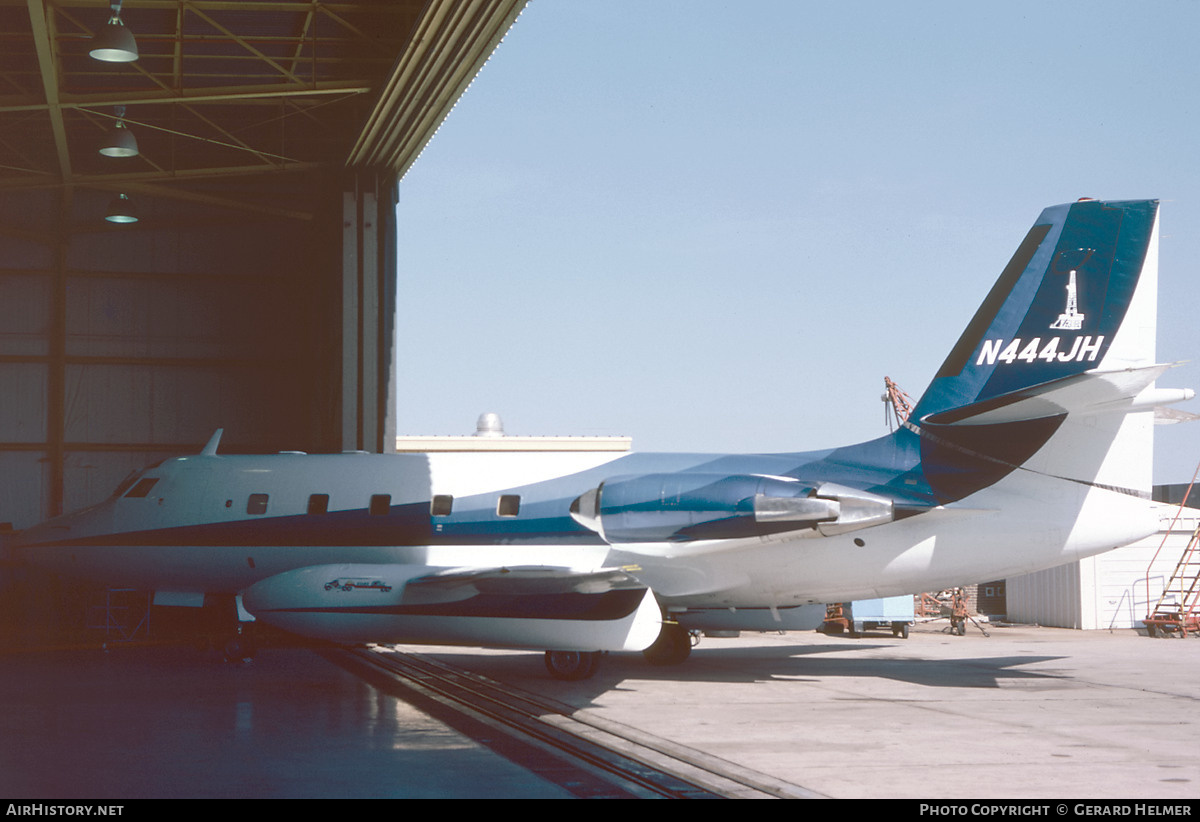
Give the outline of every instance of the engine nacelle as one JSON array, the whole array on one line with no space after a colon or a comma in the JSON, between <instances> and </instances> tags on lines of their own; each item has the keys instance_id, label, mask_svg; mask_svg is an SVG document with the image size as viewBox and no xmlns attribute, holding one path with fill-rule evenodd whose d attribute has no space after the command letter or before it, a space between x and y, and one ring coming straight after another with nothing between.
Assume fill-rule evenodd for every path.
<instances>
[{"instance_id":1,"label":"engine nacelle","mask_svg":"<svg viewBox=\"0 0 1200 822\"><path fill-rule=\"evenodd\" d=\"M573 501L570 514L576 521L600 534L609 544L621 544L746 538L800 530L814 530L823 535L832 535L887 522L894 518L893 502L888 498L831 483L811 484L789 478L755 475L725 475L694 473L673 473L612 478Z\"/></svg>"}]
</instances>

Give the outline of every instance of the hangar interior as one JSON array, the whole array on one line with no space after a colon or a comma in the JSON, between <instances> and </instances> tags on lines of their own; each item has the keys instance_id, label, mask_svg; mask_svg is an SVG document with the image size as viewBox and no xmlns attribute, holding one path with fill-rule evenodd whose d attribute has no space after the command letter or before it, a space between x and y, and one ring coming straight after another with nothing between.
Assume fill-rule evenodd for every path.
<instances>
[{"instance_id":1,"label":"hangar interior","mask_svg":"<svg viewBox=\"0 0 1200 822\"><path fill-rule=\"evenodd\" d=\"M235 453L390 449L396 265L395 186L518 16L525 0L352 0L348 2L287 2L280 0L0 0L1 75L0 102L0 392L0 522L17 529L104 498L129 471L202 446L217 428L225 428L222 448ZM90 55L114 21L136 41L136 59L113 63ZM126 148L119 157L99 153L112 139Z\"/></svg>"}]
</instances>

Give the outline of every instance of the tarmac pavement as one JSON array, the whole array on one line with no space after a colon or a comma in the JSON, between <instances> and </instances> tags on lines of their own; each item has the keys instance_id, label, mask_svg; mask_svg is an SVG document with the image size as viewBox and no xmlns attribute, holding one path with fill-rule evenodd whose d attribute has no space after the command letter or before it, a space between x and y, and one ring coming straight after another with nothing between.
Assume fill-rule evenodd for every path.
<instances>
[{"instance_id":1,"label":"tarmac pavement","mask_svg":"<svg viewBox=\"0 0 1200 822\"><path fill-rule=\"evenodd\" d=\"M609 655L595 678L579 684L549 680L535 655L442 649L443 658L504 681L546 694L590 713L686 744L828 796L842 798L1110 798L1185 799L1200 796L1200 638L1152 639L1134 631L1088 632L1027 626L988 627L988 638L972 625L964 638L948 634L945 621L916 626L906 641L884 633L852 638L814 634L745 634L738 639L704 639L682 666L655 669L632 655Z\"/></svg>"},{"instance_id":2,"label":"tarmac pavement","mask_svg":"<svg viewBox=\"0 0 1200 822\"><path fill-rule=\"evenodd\" d=\"M1086 632L1023 626L991 628L986 638L973 625L965 637L951 636L943 622L917 626L906 641L884 633L854 638L809 633L744 635L735 639L704 639L682 666L652 667L637 654L607 656L594 679L564 683L548 676L539 653L452 648L412 648L573 706L577 712L629 725L834 798L993 799L1191 799L1200 793L1200 639L1152 639L1132 631ZM0 661L0 797L11 799L181 797L566 797L571 793L350 674L310 649L272 647L244 666L229 666L193 648L124 648L7 654Z\"/></svg>"}]
</instances>

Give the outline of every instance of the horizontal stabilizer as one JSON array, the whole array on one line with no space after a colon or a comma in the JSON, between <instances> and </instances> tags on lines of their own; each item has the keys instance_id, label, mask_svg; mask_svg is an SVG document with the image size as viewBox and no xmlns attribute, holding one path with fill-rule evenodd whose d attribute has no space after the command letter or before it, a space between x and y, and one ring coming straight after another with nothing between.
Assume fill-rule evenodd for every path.
<instances>
[{"instance_id":1,"label":"horizontal stabilizer","mask_svg":"<svg viewBox=\"0 0 1200 822\"><path fill-rule=\"evenodd\" d=\"M1166 408L1159 405L1154 408L1155 414L1154 421L1156 425L1174 424L1182 422L1191 422L1196 420L1200 420L1200 414L1198 414L1178 409Z\"/></svg>"},{"instance_id":2,"label":"horizontal stabilizer","mask_svg":"<svg viewBox=\"0 0 1200 822\"><path fill-rule=\"evenodd\" d=\"M1172 366L1167 363L1114 371L1091 370L1080 374L1068 376L926 417L918 424L949 425L989 425L1037 420L1073 413L1131 412L1190 399L1193 393L1187 390L1149 389L1154 380Z\"/></svg>"}]
</instances>

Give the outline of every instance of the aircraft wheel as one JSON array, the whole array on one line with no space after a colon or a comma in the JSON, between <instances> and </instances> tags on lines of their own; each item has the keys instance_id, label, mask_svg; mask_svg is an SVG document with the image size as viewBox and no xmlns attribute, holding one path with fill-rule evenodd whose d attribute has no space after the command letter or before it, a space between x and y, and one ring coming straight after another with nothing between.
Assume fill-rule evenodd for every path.
<instances>
[{"instance_id":1,"label":"aircraft wheel","mask_svg":"<svg viewBox=\"0 0 1200 822\"><path fill-rule=\"evenodd\" d=\"M227 639L222 648L224 661L228 663L243 663L252 660L256 653L257 647L251 632L245 629L245 626L239 626L238 631Z\"/></svg>"},{"instance_id":2,"label":"aircraft wheel","mask_svg":"<svg viewBox=\"0 0 1200 822\"><path fill-rule=\"evenodd\" d=\"M577 681L590 678L595 672L599 662L600 652L558 651L546 651L544 659L547 669L554 678L567 681Z\"/></svg>"},{"instance_id":3,"label":"aircraft wheel","mask_svg":"<svg viewBox=\"0 0 1200 822\"><path fill-rule=\"evenodd\" d=\"M690 633L676 622L664 622L658 637L652 645L643 651L644 658L652 665L674 665L683 663L690 655L692 645Z\"/></svg>"},{"instance_id":4,"label":"aircraft wheel","mask_svg":"<svg viewBox=\"0 0 1200 822\"><path fill-rule=\"evenodd\" d=\"M256 650L252 641L244 635L235 635L226 642L223 648L223 656L225 661L229 663L242 663L251 660L254 656Z\"/></svg>"}]
</instances>

